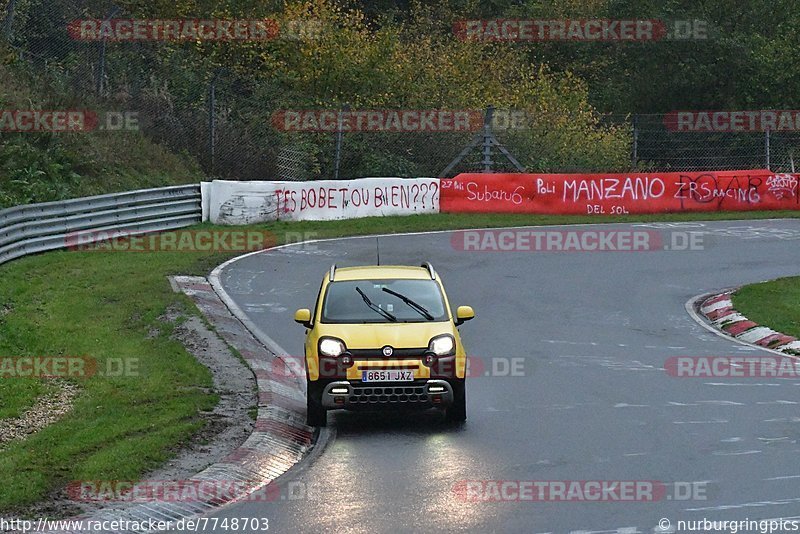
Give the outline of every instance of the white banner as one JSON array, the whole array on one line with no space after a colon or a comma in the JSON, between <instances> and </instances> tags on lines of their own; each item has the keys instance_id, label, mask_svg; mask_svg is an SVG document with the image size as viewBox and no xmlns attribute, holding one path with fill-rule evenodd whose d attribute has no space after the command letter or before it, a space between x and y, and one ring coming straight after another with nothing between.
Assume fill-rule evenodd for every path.
<instances>
[{"instance_id":1,"label":"white banner","mask_svg":"<svg viewBox=\"0 0 800 534\"><path fill-rule=\"evenodd\" d=\"M347 181L279 182L260 181L256 182L214 181L203 190L203 204L208 206L208 220L216 224L239 225L278 220L327 220L396 215L408 215L439 212L439 180L434 178L365 178Z\"/></svg>"}]
</instances>

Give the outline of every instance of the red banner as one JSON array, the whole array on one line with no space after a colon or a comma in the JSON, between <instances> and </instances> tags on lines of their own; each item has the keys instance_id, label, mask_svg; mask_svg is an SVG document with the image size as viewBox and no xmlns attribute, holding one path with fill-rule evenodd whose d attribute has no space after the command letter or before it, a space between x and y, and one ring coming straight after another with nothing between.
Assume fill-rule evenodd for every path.
<instances>
[{"instance_id":1,"label":"red banner","mask_svg":"<svg viewBox=\"0 0 800 534\"><path fill-rule=\"evenodd\" d=\"M800 209L797 174L779 174L767 170L610 174L461 174L450 180L441 180L440 212L528 213L547 214L632 214L695 211L730 211Z\"/></svg>"}]
</instances>

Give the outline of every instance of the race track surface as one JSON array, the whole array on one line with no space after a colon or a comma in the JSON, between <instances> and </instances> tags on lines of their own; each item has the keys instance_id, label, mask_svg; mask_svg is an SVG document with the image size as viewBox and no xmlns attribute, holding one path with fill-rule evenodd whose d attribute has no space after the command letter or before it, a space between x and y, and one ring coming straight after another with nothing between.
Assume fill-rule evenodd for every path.
<instances>
[{"instance_id":1,"label":"race track surface","mask_svg":"<svg viewBox=\"0 0 800 534\"><path fill-rule=\"evenodd\" d=\"M597 229L703 231L703 250L627 252L481 252L456 250L449 233L380 237L382 264L416 264L430 260L443 278L452 305L472 304L478 317L460 328L468 351L489 373L468 380L468 422L461 427L446 426L437 412L416 416L333 412L328 420L336 435L321 456L293 482L295 497L284 494L273 502L244 502L220 510L217 517L268 517L273 532L567 532L571 531L660 532L658 522L666 517L674 528L679 520L731 520L800 517L800 412L800 381L768 378L714 379L671 377L661 368L670 356L704 356L769 355L715 335L697 324L683 308L688 299L702 293L800 272L800 220L553 227L547 230ZM375 238L353 238L285 248L252 255L230 264L220 274L224 288L249 317L290 355L302 356L303 329L291 320L295 308L312 307L322 276L333 262L343 266L375 263ZM547 481L661 481L668 493L656 502L472 502L454 490L464 480ZM684 500L674 493L693 483L705 494ZM516 376L503 376L504 365L519 357Z\"/></svg>"}]
</instances>

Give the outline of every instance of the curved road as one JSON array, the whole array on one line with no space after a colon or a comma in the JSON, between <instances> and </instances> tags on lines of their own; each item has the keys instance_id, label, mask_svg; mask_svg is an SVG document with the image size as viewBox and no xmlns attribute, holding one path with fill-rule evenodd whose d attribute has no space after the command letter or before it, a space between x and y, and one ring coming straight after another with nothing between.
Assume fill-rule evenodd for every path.
<instances>
[{"instance_id":1,"label":"curved road","mask_svg":"<svg viewBox=\"0 0 800 534\"><path fill-rule=\"evenodd\" d=\"M700 293L800 272L800 220L705 223L591 226L596 229L702 230L704 250L629 252L467 252L454 249L449 233L381 237L380 245L382 264L413 264L430 259L443 278L452 305L469 304L476 308L477 319L460 327L468 350L487 367L519 357L516 376L476 376L468 381L468 421L463 427L447 427L435 413L420 418L335 412L328 421L336 436L311 467L298 473L294 488L305 487L311 498L283 498L273 503L237 503L218 512L219 517L268 516L272 532L426 532L467 530L485 532L659 532L658 523L664 517L675 527L679 520L741 520L800 516L800 412L800 381L768 379L706 379L669 377L661 367L670 356L768 355L709 333L683 310L687 300ZM291 321L295 308L312 306L322 276L333 261L342 266L375 263L375 238L357 238L290 247L248 256L224 268L220 278L227 292L259 327L292 355L302 355L302 329ZM661 481L667 485L667 496L657 502L469 502L453 490L463 480L560 481ZM691 499L672 498L693 483L697 489Z\"/></svg>"}]
</instances>

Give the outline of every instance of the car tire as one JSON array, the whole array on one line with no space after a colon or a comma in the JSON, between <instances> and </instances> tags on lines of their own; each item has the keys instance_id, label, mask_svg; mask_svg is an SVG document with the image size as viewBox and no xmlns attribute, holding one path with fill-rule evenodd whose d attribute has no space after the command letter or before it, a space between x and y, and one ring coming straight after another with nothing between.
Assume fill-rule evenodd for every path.
<instances>
[{"instance_id":1,"label":"car tire","mask_svg":"<svg viewBox=\"0 0 800 534\"><path fill-rule=\"evenodd\" d=\"M457 381L452 384L454 399L452 404L446 408L445 413L446 420L450 422L463 422L467 420L466 407L466 402L465 383L463 380Z\"/></svg>"},{"instance_id":2,"label":"car tire","mask_svg":"<svg viewBox=\"0 0 800 534\"><path fill-rule=\"evenodd\" d=\"M327 410L323 407L319 401L319 395L316 395L318 389L309 382L307 389L307 413L306 422L308 426L315 427L323 427L327 426Z\"/></svg>"}]
</instances>

